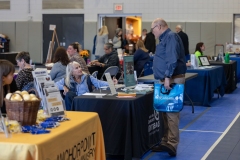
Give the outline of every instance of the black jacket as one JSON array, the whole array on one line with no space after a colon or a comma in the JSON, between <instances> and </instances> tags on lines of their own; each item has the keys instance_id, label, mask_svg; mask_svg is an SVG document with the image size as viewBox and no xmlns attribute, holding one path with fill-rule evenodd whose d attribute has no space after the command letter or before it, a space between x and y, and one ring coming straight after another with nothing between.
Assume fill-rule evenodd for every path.
<instances>
[{"instance_id":1,"label":"black jacket","mask_svg":"<svg viewBox=\"0 0 240 160\"><path fill-rule=\"evenodd\" d=\"M155 53L156 47L156 41L155 37L152 32L148 32L150 33L147 33L144 44L146 48L147 49L148 49L149 54L150 52Z\"/></svg>"},{"instance_id":2,"label":"black jacket","mask_svg":"<svg viewBox=\"0 0 240 160\"><path fill-rule=\"evenodd\" d=\"M189 42L187 34L181 31L177 34L180 36L180 37L183 43L184 48L185 52L185 55L188 55L189 53Z\"/></svg>"},{"instance_id":3,"label":"black jacket","mask_svg":"<svg viewBox=\"0 0 240 160\"><path fill-rule=\"evenodd\" d=\"M106 54L101 57L100 57L98 61L101 63L104 63L105 65L103 69L104 70L106 70L108 67L113 66L118 66L119 68L119 59L118 54L116 50L113 50L110 54Z\"/></svg>"}]
</instances>

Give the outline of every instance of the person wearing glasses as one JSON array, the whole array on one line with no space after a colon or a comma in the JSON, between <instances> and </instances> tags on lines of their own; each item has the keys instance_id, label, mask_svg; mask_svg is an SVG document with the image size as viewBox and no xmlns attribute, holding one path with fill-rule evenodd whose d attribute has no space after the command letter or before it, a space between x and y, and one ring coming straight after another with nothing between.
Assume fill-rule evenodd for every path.
<instances>
[{"instance_id":1,"label":"person wearing glasses","mask_svg":"<svg viewBox=\"0 0 240 160\"><path fill-rule=\"evenodd\" d=\"M101 78L102 75L107 68L113 66L119 66L119 59L117 51L113 49L113 44L111 43L106 43L105 45L104 43L104 48L105 54L102 56L97 60L95 60L89 63L91 65L100 67L98 71L98 78Z\"/></svg>"},{"instance_id":2,"label":"person wearing glasses","mask_svg":"<svg viewBox=\"0 0 240 160\"><path fill-rule=\"evenodd\" d=\"M151 26L152 28L152 32L156 38L159 38L160 43L156 46L156 50L153 62L153 71L155 79L160 80L161 83L164 83L164 87L168 90L171 90L170 83L184 84L185 82L186 65L185 60L185 52L183 44L181 39L178 34L170 30L166 21L161 18L158 18L153 21ZM171 156L176 156L177 152L177 147L179 143L179 112L162 112L162 114L164 125L164 134L160 144L152 149L152 150L156 152L163 151L167 152Z\"/></svg>"}]
</instances>

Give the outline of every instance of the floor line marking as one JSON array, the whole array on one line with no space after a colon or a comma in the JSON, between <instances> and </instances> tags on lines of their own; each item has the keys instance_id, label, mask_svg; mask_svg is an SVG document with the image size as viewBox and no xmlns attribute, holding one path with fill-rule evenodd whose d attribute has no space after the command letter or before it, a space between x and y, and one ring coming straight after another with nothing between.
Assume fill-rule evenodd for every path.
<instances>
[{"instance_id":1,"label":"floor line marking","mask_svg":"<svg viewBox=\"0 0 240 160\"><path fill-rule=\"evenodd\" d=\"M217 133L221 133L222 134L224 132L216 131L211 131L197 130L184 130L180 129L180 131L187 132L206 132L210 133L208 132Z\"/></svg>"},{"instance_id":2,"label":"floor line marking","mask_svg":"<svg viewBox=\"0 0 240 160\"><path fill-rule=\"evenodd\" d=\"M180 129L180 133L185 130L196 121L204 114L208 111L209 111L211 107L209 107L206 109L199 115L193 120L189 123L183 128L182 129L181 131Z\"/></svg>"},{"instance_id":3,"label":"floor line marking","mask_svg":"<svg viewBox=\"0 0 240 160\"><path fill-rule=\"evenodd\" d=\"M240 116L240 111L237 115L227 128L223 133L215 142L209 149L201 159L201 160L205 160L209 155L212 151L223 138L227 133L236 121Z\"/></svg>"}]
</instances>

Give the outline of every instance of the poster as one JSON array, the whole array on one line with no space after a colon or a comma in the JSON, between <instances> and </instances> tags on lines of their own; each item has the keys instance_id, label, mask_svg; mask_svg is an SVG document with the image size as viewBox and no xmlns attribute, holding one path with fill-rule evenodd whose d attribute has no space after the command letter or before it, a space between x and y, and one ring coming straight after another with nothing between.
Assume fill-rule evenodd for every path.
<instances>
[{"instance_id":1,"label":"poster","mask_svg":"<svg viewBox=\"0 0 240 160\"><path fill-rule=\"evenodd\" d=\"M124 61L124 65L123 63L124 69L124 83L126 87L135 86L136 84L136 83L134 75L134 61L133 56L125 56L123 57Z\"/></svg>"}]
</instances>

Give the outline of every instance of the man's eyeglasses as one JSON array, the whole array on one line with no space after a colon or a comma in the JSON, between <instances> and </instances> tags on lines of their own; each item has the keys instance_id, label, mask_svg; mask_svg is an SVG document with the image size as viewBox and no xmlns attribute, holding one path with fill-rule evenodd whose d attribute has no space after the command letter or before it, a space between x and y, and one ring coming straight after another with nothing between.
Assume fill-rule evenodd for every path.
<instances>
[{"instance_id":1,"label":"man's eyeglasses","mask_svg":"<svg viewBox=\"0 0 240 160\"><path fill-rule=\"evenodd\" d=\"M153 32L154 28L157 27L159 25L154 26L152 29L151 27L151 32Z\"/></svg>"}]
</instances>

